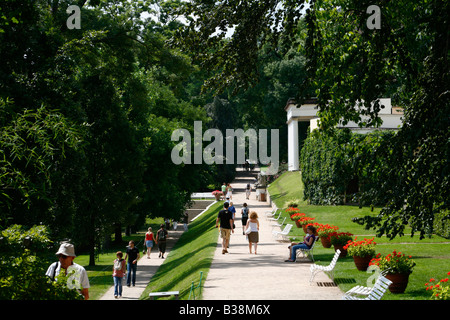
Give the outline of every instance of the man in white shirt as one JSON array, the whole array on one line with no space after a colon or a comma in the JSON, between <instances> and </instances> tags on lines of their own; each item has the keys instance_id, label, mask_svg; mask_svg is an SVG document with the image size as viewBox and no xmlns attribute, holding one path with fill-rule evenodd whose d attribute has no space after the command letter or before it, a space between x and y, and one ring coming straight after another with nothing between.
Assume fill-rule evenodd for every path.
<instances>
[{"instance_id":1,"label":"man in white shirt","mask_svg":"<svg viewBox=\"0 0 450 320\"><path fill-rule=\"evenodd\" d=\"M73 262L74 258L76 257L74 247L71 243L63 243L60 247L56 254L59 260L59 262L54 263L50 265L46 273L46 275L50 277L53 281L60 274L61 268L65 270L65 274L70 275L67 282L67 286L71 289L78 289L83 296L84 296L85 300L89 300L89 290L90 286L88 277L85 268Z\"/></svg>"}]
</instances>

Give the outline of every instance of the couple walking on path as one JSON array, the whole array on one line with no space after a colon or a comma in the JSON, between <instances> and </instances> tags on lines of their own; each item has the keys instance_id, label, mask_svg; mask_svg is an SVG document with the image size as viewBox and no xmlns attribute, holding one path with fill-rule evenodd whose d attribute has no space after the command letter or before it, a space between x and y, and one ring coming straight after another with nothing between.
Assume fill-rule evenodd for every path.
<instances>
[{"instance_id":1,"label":"couple walking on path","mask_svg":"<svg viewBox=\"0 0 450 320\"><path fill-rule=\"evenodd\" d=\"M135 285L129 287L127 286L123 288L122 298L119 300L138 300L147 286L151 279L165 259L147 259L145 254L144 256L137 259L136 268ZM173 247L176 242L184 231L184 228L178 228L175 230L170 230L167 236L166 240L166 244L165 251L167 255L170 251ZM109 289L99 300L114 300L114 286L111 286Z\"/></svg>"},{"instance_id":2,"label":"couple walking on path","mask_svg":"<svg viewBox=\"0 0 450 320\"><path fill-rule=\"evenodd\" d=\"M215 227L217 228L220 224L220 236L222 239L222 254L228 253L228 251L231 234L234 233L235 225L235 214L233 211L229 210L230 206L230 202L225 202L222 210L220 210L217 218ZM248 208L246 204L244 204L244 208L242 210L242 218L243 234L247 236L249 243L249 250L252 254L252 243L255 247L254 253L257 254L257 245L259 237L259 226L258 215L254 211L250 213L250 219L248 219Z\"/></svg>"}]
</instances>

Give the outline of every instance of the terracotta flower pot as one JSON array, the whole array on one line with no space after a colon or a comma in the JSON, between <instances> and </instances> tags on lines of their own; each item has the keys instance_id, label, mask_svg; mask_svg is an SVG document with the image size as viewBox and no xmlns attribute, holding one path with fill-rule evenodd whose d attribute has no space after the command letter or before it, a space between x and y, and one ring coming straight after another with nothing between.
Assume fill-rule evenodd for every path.
<instances>
[{"instance_id":1,"label":"terracotta flower pot","mask_svg":"<svg viewBox=\"0 0 450 320\"><path fill-rule=\"evenodd\" d=\"M300 220L295 220L296 226L299 228L303 227L302 226L299 221Z\"/></svg>"},{"instance_id":2,"label":"terracotta flower pot","mask_svg":"<svg viewBox=\"0 0 450 320\"><path fill-rule=\"evenodd\" d=\"M334 247L335 252L338 248L341 252L339 256L339 258L342 258L347 256L347 250L343 248L345 246L343 245L339 245L335 244L333 245Z\"/></svg>"},{"instance_id":3,"label":"terracotta flower pot","mask_svg":"<svg viewBox=\"0 0 450 320\"><path fill-rule=\"evenodd\" d=\"M372 258L371 256L360 257L358 256L353 256L354 262L356 266L359 271L366 271Z\"/></svg>"},{"instance_id":4,"label":"terracotta flower pot","mask_svg":"<svg viewBox=\"0 0 450 320\"><path fill-rule=\"evenodd\" d=\"M387 273L385 277L391 281L392 281L392 283L389 287L389 291L392 293L404 293L408 284L409 278L410 273Z\"/></svg>"},{"instance_id":5,"label":"terracotta flower pot","mask_svg":"<svg viewBox=\"0 0 450 320\"><path fill-rule=\"evenodd\" d=\"M329 237L320 237L321 242L323 247L326 248L331 248L332 244L331 246L331 241Z\"/></svg>"},{"instance_id":6,"label":"terracotta flower pot","mask_svg":"<svg viewBox=\"0 0 450 320\"><path fill-rule=\"evenodd\" d=\"M303 225L302 226L303 230L306 234L307 233L306 229L307 231L307 225L305 224Z\"/></svg>"}]
</instances>

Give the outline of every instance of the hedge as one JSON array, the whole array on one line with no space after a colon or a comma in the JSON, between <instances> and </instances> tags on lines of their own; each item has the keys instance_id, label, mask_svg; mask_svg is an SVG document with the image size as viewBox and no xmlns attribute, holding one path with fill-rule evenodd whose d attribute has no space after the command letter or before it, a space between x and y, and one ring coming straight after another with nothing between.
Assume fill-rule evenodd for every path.
<instances>
[{"instance_id":1,"label":"hedge","mask_svg":"<svg viewBox=\"0 0 450 320\"><path fill-rule=\"evenodd\" d=\"M375 153L386 147L386 143L395 133L387 131L377 131L367 134L352 133L347 129L336 129L330 134L325 134L315 130L309 134L303 145L300 156L300 166L302 173L302 178L305 186L304 195L309 200L311 204L330 205L349 203L358 203L362 205L379 205L386 202L386 194L380 194L380 186L383 182L382 167L388 165L381 157L376 157Z\"/></svg>"}]
</instances>

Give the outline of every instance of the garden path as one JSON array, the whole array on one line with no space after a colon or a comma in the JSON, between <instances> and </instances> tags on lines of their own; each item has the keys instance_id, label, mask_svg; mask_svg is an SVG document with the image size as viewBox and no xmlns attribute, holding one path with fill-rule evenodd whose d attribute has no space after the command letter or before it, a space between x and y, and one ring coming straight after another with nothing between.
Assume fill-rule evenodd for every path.
<instances>
[{"instance_id":1,"label":"garden path","mask_svg":"<svg viewBox=\"0 0 450 320\"><path fill-rule=\"evenodd\" d=\"M125 277L123 280L123 287L122 298L116 300L137 300L138 300L144 291L151 279L158 269L159 267L165 260L158 257L159 250L156 244L152 250L150 255L151 259L147 259L146 255L142 255L140 251L141 257L138 262L136 277L136 282L134 288L133 286L127 287ZM167 245L165 257L169 256L170 251L181 235L184 231L182 223L177 225L177 230L169 230L167 241ZM108 291L98 300L115 300L114 295L114 285L108 289ZM111 276L111 282L113 281Z\"/></svg>"},{"instance_id":2,"label":"garden path","mask_svg":"<svg viewBox=\"0 0 450 320\"><path fill-rule=\"evenodd\" d=\"M229 254L222 254L221 239L219 235L213 261L203 288L203 300L340 300L344 294L339 288L333 285L331 280L324 274L319 272L311 286L309 282L311 260L305 260L301 262L291 263L283 262L289 257L288 242L283 242L273 239L271 221L267 220L265 216L267 211L273 209L268 202L261 202L256 199L256 192L252 191L249 201L245 197L245 187L247 183L253 184L255 180L254 176L242 171L238 171L235 181L231 184L233 188L233 197L232 201L236 209L235 225L236 225L235 233L231 235ZM250 254L247 240L243 232L241 221L241 208L246 201L251 211L256 211L259 217L260 231L257 254Z\"/></svg>"}]
</instances>

